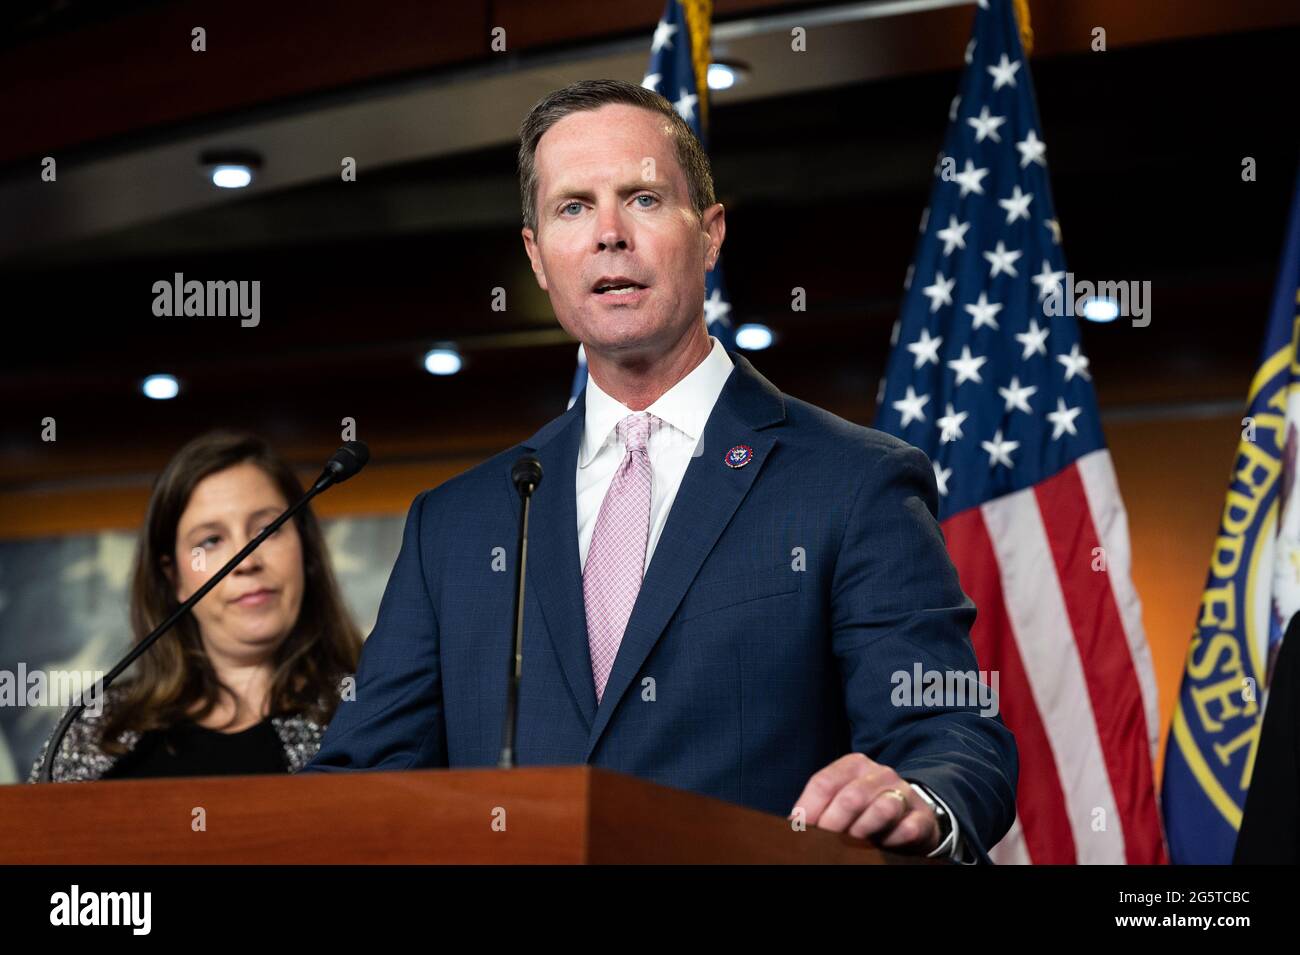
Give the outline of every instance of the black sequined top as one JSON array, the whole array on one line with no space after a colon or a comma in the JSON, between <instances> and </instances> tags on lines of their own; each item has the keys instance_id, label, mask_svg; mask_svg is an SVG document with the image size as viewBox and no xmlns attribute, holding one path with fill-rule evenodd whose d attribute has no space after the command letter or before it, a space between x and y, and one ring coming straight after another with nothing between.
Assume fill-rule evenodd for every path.
<instances>
[{"instance_id":1,"label":"black sequined top","mask_svg":"<svg viewBox=\"0 0 1300 955\"><path fill-rule=\"evenodd\" d=\"M191 766L194 759L212 760L211 746L220 746L226 751L215 757L214 769L205 770L201 775L213 775L225 772L297 772L317 754L326 727L300 714L270 717L248 731L249 737L232 740L206 740L208 756L201 755L205 749L203 737L194 737L184 747L187 754L179 764L173 763L172 768ZM111 687L106 691L102 709L98 714L83 713L68 729L54 761L52 778L55 782L96 780L115 777L109 773L117 763L124 762L120 778L143 775L139 767L157 766L163 757L155 749L163 734L150 743L147 734L127 729L118 738L129 750L122 756L107 754L101 747L102 727L112 707L122 696L121 688ZM29 773L28 781L36 783L49 743L48 738ZM271 761L268 743L273 734L279 745L283 762L277 769ZM241 767L251 757L250 769L220 769L239 759ZM132 769L134 751L144 743L145 749L138 758L141 765ZM217 731L204 731L218 735Z\"/></svg>"}]
</instances>

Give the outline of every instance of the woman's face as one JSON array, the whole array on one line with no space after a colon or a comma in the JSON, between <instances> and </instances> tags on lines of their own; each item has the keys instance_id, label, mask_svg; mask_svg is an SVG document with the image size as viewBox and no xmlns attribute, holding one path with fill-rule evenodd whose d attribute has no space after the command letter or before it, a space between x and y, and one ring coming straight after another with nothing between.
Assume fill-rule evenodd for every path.
<instances>
[{"instance_id":1,"label":"woman's face","mask_svg":"<svg viewBox=\"0 0 1300 955\"><path fill-rule=\"evenodd\" d=\"M273 651L288 636L298 617L305 588L301 541L294 521L286 522L192 608L208 653L236 662L256 660ZM184 601L289 505L269 475L254 463L246 462L206 476L195 487L178 524L175 546L176 562L174 578L177 600Z\"/></svg>"}]
</instances>

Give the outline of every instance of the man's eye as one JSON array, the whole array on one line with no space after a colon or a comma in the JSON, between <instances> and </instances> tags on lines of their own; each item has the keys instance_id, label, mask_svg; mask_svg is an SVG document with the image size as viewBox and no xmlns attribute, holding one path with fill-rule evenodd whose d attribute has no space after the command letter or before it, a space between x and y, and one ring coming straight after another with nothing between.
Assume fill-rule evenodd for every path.
<instances>
[{"instance_id":1,"label":"man's eye","mask_svg":"<svg viewBox=\"0 0 1300 955\"><path fill-rule=\"evenodd\" d=\"M560 210L562 214L576 206L581 208L581 204L575 201L567 204Z\"/></svg>"},{"instance_id":2,"label":"man's eye","mask_svg":"<svg viewBox=\"0 0 1300 955\"><path fill-rule=\"evenodd\" d=\"M648 199L654 202L658 202L657 197L650 194L641 194L636 197L637 200L644 199ZM646 205L642 205L643 208L649 208L650 206Z\"/></svg>"}]
</instances>

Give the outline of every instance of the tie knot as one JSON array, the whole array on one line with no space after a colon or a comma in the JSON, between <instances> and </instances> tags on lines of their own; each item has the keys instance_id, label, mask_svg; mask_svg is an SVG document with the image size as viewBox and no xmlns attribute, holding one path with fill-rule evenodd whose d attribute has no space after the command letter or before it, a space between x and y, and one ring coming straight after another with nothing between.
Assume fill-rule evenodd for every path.
<instances>
[{"instance_id":1,"label":"tie knot","mask_svg":"<svg viewBox=\"0 0 1300 955\"><path fill-rule=\"evenodd\" d=\"M637 413L626 416L619 424L618 428L627 452L642 451L646 449L649 436L654 431L659 419L652 415L645 413Z\"/></svg>"}]
</instances>

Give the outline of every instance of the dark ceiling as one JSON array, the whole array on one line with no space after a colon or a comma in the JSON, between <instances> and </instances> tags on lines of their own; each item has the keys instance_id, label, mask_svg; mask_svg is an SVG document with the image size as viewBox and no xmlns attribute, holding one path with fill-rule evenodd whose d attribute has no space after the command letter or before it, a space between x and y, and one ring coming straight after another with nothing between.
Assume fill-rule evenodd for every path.
<instances>
[{"instance_id":1,"label":"dark ceiling","mask_svg":"<svg viewBox=\"0 0 1300 955\"><path fill-rule=\"evenodd\" d=\"M82 29L136 12L174 2L174 0L114 0L110 4L100 0L8 0L0 6L0 50L56 35Z\"/></svg>"}]
</instances>

